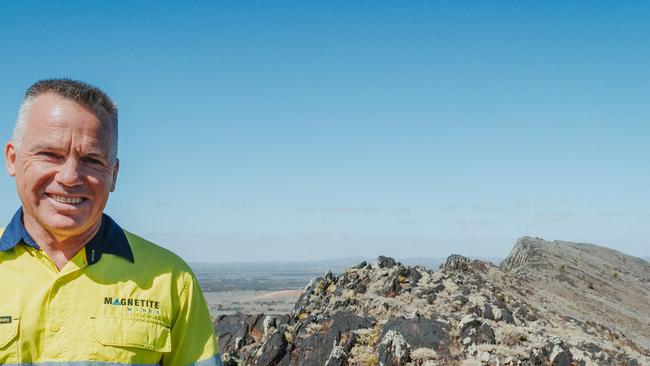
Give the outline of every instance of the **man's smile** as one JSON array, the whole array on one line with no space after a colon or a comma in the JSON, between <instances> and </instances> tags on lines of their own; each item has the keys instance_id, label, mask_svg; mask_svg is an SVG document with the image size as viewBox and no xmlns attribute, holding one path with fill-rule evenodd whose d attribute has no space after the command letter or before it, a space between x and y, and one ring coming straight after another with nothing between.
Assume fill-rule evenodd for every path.
<instances>
[{"instance_id":1,"label":"man's smile","mask_svg":"<svg viewBox=\"0 0 650 366\"><path fill-rule=\"evenodd\" d=\"M46 193L45 195L49 198L59 203L72 204L76 205L81 203L87 200L86 198L80 197L69 196L52 194Z\"/></svg>"}]
</instances>

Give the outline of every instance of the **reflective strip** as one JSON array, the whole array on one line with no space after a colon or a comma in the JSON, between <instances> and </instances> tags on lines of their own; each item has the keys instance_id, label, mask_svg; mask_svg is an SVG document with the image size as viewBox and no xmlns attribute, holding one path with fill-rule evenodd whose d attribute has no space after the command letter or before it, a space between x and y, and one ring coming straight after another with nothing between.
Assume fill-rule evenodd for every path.
<instances>
[{"instance_id":1,"label":"reflective strip","mask_svg":"<svg viewBox=\"0 0 650 366\"><path fill-rule=\"evenodd\" d=\"M112 362L90 361L62 361L60 362L48 362L26 363L1 364L7 366L160 366L160 364L138 364L118 363ZM223 366L221 358L219 354L214 356L188 365L186 366Z\"/></svg>"},{"instance_id":2,"label":"reflective strip","mask_svg":"<svg viewBox=\"0 0 650 366\"><path fill-rule=\"evenodd\" d=\"M91 361L63 361L59 362L55 361L51 361L47 362L25 363L1 364L7 366L160 366L160 364L139 364L117 363L113 362Z\"/></svg>"},{"instance_id":3,"label":"reflective strip","mask_svg":"<svg viewBox=\"0 0 650 366\"><path fill-rule=\"evenodd\" d=\"M220 354L216 354L216 355L207 359L195 362L186 366L223 366L222 360L221 359Z\"/></svg>"},{"instance_id":4,"label":"reflective strip","mask_svg":"<svg viewBox=\"0 0 650 366\"><path fill-rule=\"evenodd\" d=\"M160 366L160 363L149 363L145 364L123 363L110 362L92 361L62 361L60 362L46 362L24 363L8 363L2 365L11 366ZM192 363L186 366L222 366L221 357L218 353L216 355L197 362Z\"/></svg>"}]
</instances>

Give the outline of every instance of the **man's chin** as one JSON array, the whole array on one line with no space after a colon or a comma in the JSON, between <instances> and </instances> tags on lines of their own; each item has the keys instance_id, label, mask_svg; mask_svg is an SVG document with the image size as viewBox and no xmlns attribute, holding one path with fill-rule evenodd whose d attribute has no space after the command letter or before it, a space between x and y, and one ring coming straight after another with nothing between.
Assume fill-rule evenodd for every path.
<instances>
[{"instance_id":1,"label":"man's chin","mask_svg":"<svg viewBox=\"0 0 650 366\"><path fill-rule=\"evenodd\" d=\"M44 220L43 225L48 231L58 236L59 235L73 236L82 234L90 228L94 226L88 219L74 218L62 215L51 215L48 219Z\"/></svg>"}]
</instances>

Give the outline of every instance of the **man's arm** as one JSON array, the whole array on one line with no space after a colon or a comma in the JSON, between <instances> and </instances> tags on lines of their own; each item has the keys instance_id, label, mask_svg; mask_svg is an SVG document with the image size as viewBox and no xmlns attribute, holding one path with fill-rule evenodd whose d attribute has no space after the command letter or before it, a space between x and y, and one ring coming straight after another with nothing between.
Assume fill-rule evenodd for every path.
<instances>
[{"instance_id":1,"label":"man's arm","mask_svg":"<svg viewBox=\"0 0 650 366\"><path fill-rule=\"evenodd\" d=\"M185 284L180 297L180 307L176 318L171 328L171 339L172 351L164 355L162 361L162 366L223 366L218 351L218 346L211 319L203 294L196 279L191 273L187 273Z\"/></svg>"}]
</instances>

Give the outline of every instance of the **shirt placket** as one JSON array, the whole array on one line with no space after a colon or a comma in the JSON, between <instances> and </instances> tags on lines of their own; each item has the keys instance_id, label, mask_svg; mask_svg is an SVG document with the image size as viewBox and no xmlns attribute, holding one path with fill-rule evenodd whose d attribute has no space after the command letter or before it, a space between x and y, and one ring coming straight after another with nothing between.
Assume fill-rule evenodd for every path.
<instances>
[{"instance_id":1,"label":"shirt placket","mask_svg":"<svg viewBox=\"0 0 650 366\"><path fill-rule=\"evenodd\" d=\"M78 271L82 270L85 265L80 259L85 253L78 253L72 261L67 264L54 280L50 288L47 304L47 314L45 318L44 331L47 339L44 339L45 353L49 359L60 360L66 360L70 358L70 352L75 345L71 344L75 338L75 325L73 324L71 314L75 311L76 305L74 281Z\"/></svg>"},{"instance_id":2,"label":"shirt placket","mask_svg":"<svg viewBox=\"0 0 650 366\"><path fill-rule=\"evenodd\" d=\"M66 344L66 335L69 325L69 316L68 312L70 307L70 297L68 293L68 288L66 278L67 276L56 278L51 287L47 305L47 312L45 328L46 338L44 344L46 348L46 353L49 358L60 360L66 359L66 352L69 345Z\"/></svg>"}]
</instances>

